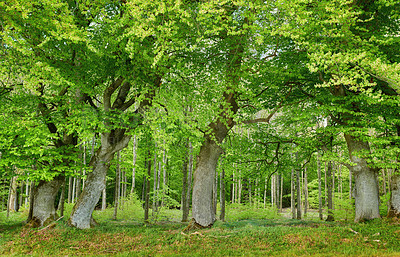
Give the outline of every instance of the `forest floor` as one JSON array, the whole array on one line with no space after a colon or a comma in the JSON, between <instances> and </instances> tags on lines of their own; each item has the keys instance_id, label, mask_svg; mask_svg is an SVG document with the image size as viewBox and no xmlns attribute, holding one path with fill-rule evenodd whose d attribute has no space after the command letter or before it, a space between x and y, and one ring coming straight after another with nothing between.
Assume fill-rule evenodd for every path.
<instances>
[{"instance_id":1,"label":"forest floor","mask_svg":"<svg viewBox=\"0 0 400 257\"><path fill-rule=\"evenodd\" d=\"M88 230L79 230L67 226L65 221L61 220L46 228L33 229L25 227L22 221L25 217L21 214L14 214L6 220L0 215L0 256L155 256L303 256L400 256L400 220L394 219L384 219L356 224L344 221L330 222L319 221L315 219L295 220L285 218L286 214L273 219L251 219L225 222L217 221L212 228L187 232L182 232L188 223L169 221L160 221L149 224L134 221L102 219L99 226Z\"/></svg>"}]
</instances>

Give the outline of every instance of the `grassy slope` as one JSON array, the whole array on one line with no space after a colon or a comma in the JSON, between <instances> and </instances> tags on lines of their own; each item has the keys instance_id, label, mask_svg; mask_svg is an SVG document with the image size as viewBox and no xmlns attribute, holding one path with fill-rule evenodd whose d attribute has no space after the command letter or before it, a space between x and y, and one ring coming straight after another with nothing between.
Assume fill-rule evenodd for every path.
<instances>
[{"instance_id":1,"label":"grassy slope","mask_svg":"<svg viewBox=\"0 0 400 257\"><path fill-rule=\"evenodd\" d=\"M59 221L55 227L44 229L29 229L22 226L23 215L14 214L8 221L0 220L0 255L11 256L74 256L78 255L113 256L237 256L303 256L307 255L320 256L400 256L400 223L396 220L378 220L360 224L341 222L330 223L315 221L300 221L281 218L262 220L245 220L226 222L218 222L210 229L195 231L186 234L181 231L188 225L177 222L165 222L149 225L137 222L123 220L113 221L107 218L101 219L101 225L91 230L79 230L67 227L63 221Z\"/></svg>"}]
</instances>

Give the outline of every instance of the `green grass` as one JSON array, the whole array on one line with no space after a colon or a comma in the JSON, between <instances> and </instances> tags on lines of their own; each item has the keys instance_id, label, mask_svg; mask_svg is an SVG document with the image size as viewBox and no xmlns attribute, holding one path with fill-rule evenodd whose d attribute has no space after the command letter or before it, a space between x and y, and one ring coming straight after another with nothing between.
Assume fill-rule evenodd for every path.
<instances>
[{"instance_id":1,"label":"green grass","mask_svg":"<svg viewBox=\"0 0 400 257\"><path fill-rule=\"evenodd\" d=\"M95 216L100 217L100 226L89 230L80 230L66 226L64 220L60 220L55 227L44 229L31 229L24 227L25 214L12 214L9 220L5 218L4 213L0 213L0 256L7 256L154 256L304 256L400 256L400 222L396 220L381 219L359 224L355 224L351 222L324 222L316 220L309 220L303 221L287 219L275 214L269 219L232 219L242 216L231 209L231 220L226 222L217 221L212 228L185 233L181 232L188 224L170 220L170 216L178 219L180 212L175 210L169 211L164 209L165 219L155 220L153 224L145 224L139 220L122 218L116 221L110 220L111 211L102 212L96 211ZM245 208L246 216L251 214L249 208Z\"/></svg>"}]
</instances>

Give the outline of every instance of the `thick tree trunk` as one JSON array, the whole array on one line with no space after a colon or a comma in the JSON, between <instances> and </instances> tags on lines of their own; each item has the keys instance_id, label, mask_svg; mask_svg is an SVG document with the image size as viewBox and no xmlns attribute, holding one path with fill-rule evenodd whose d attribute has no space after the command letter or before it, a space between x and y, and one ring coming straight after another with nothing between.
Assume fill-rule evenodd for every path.
<instances>
[{"instance_id":1,"label":"thick tree trunk","mask_svg":"<svg viewBox=\"0 0 400 257\"><path fill-rule=\"evenodd\" d=\"M370 152L370 148L368 142L359 141L352 136L345 133L345 137L347 144L351 161L356 165L351 167L351 172L353 173L355 182L354 194L355 200L355 222L380 218L379 209L379 190L377 178L377 171L369 167L365 159L357 156L356 152L363 150L365 151Z\"/></svg>"},{"instance_id":2,"label":"thick tree trunk","mask_svg":"<svg viewBox=\"0 0 400 257\"><path fill-rule=\"evenodd\" d=\"M390 208L387 216L390 217L395 217L399 218L400 216L400 176L398 175L393 175L391 179L391 186L390 184L391 191L390 204Z\"/></svg>"},{"instance_id":3,"label":"thick tree trunk","mask_svg":"<svg viewBox=\"0 0 400 257\"><path fill-rule=\"evenodd\" d=\"M102 192L102 204L101 211L102 211L106 210L107 206L107 200L106 196L107 198L106 189L105 187Z\"/></svg>"},{"instance_id":4,"label":"thick tree trunk","mask_svg":"<svg viewBox=\"0 0 400 257\"><path fill-rule=\"evenodd\" d=\"M38 185L34 188L33 195L33 201L32 216L30 220L28 220L28 224L33 227L38 227L45 226L57 219L57 215L55 205L55 201L60 188L64 181L65 177L61 175L57 177L50 181L40 181Z\"/></svg>"},{"instance_id":5,"label":"thick tree trunk","mask_svg":"<svg viewBox=\"0 0 400 257\"><path fill-rule=\"evenodd\" d=\"M64 215L64 211L65 195L65 189L66 181L64 178L64 180L61 187L61 193L59 201L57 210L60 212L60 216L63 217Z\"/></svg>"},{"instance_id":6,"label":"thick tree trunk","mask_svg":"<svg viewBox=\"0 0 400 257\"><path fill-rule=\"evenodd\" d=\"M194 173L194 181L192 201L192 214L194 219L197 224L203 227L207 227L212 225L215 220L215 214L213 210L213 186L215 177L215 173L219 156L222 154L222 149L213 140L206 139L201 148L198 157L198 161L196 169Z\"/></svg>"},{"instance_id":7,"label":"thick tree trunk","mask_svg":"<svg viewBox=\"0 0 400 257\"><path fill-rule=\"evenodd\" d=\"M96 224L92 217L94 209L99 200L101 193L105 187L106 183L106 175L110 165L110 163L116 152L124 148L128 145L131 136L122 136L119 141L117 141L111 144L113 140L110 138L110 134L101 134L101 146L97 151L91 160L91 164L93 168L92 172L88 173L88 174L84 189L81 194L74 207L68 222L72 226L82 229L90 228L92 226Z\"/></svg>"}]
</instances>

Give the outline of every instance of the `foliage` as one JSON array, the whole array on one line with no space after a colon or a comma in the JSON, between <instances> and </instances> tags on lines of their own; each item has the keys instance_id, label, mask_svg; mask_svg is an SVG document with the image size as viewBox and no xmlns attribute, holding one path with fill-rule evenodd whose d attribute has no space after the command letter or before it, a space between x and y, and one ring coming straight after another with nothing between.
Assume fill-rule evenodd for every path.
<instances>
[{"instance_id":1,"label":"foliage","mask_svg":"<svg viewBox=\"0 0 400 257\"><path fill-rule=\"evenodd\" d=\"M226 219L229 221L251 220L256 219L276 219L280 217L279 213L278 215L278 210L274 207L269 206L265 208L257 208L256 206L248 204L247 205L241 204L230 204L226 206Z\"/></svg>"}]
</instances>

